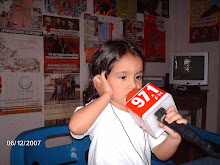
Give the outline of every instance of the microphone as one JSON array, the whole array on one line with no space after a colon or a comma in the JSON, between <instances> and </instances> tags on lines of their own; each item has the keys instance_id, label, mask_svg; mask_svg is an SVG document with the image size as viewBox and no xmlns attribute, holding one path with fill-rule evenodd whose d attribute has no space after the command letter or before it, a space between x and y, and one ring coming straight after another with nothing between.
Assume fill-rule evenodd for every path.
<instances>
[{"instance_id":1,"label":"microphone","mask_svg":"<svg viewBox=\"0 0 220 165\"><path fill-rule=\"evenodd\" d=\"M180 124L173 122L170 124L165 121L166 111L170 106L174 106L174 109L177 111L175 104L171 95L168 93L150 83L149 83L141 89L134 89L128 93L126 101L127 101L126 106L128 111L135 121L137 125L138 125L143 129L150 135L155 138L159 137L165 130L158 126L158 120L179 134L185 139L198 147L206 152L210 156L217 158L220 158L220 155L215 152L211 144L207 141L201 137L191 128L184 124Z\"/></svg>"},{"instance_id":2,"label":"microphone","mask_svg":"<svg viewBox=\"0 0 220 165\"><path fill-rule=\"evenodd\" d=\"M166 111L164 108L160 108L155 114L160 122L161 122L179 134L185 139L194 144L201 149L205 151L208 155L212 157L219 158L220 160L220 155L215 152L212 146L209 142L202 138L192 129L186 125L184 124L179 124L175 121L171 123L170 124L165 121Z\"/></svg>"},{"instance_id":3,"label":"microphone","mask_svg":"<svg viewBox=\"0 0 220 165\"><path fill-rule=\"evenodd\" d=\"M157 138L164 132L164 129L160 128L158 125L158 121L156 116L155 115L156 111L162 107L167 110L172 105L177 112L176 107L172 97L170 94L157 87L150 83L148 83L141 89L137 89L131 90L127 96L127 100L126 107L128 111L135 121L137 125L141 127L143 129L150 135L156 139Z\"/></svg>"}]
</instances>

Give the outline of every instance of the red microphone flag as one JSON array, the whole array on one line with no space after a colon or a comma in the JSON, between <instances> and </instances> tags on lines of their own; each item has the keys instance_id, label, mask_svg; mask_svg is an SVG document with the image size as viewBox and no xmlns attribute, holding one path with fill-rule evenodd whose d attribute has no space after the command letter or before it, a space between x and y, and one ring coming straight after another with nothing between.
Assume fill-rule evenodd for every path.
<instances>
[{"instance_id":1,"label":"red microphone flag","mask_svg":"<svg viewBox=\"0 0 220 165\"><path fill-rule=\"evenodd\" d=\"M163 90L157 87L150 83L146 84L142 89L135 89L129 92L129 93L126 100L127 101L126 106L128 111L131 115L137 124L153 137L156 138L161 135L164 131L163 129L158 126L158 122L156 116L154 115L161 107L165 109L167 109L172 105L176 108L175 104L171 95Z\"/></svg>"}]
</instances>

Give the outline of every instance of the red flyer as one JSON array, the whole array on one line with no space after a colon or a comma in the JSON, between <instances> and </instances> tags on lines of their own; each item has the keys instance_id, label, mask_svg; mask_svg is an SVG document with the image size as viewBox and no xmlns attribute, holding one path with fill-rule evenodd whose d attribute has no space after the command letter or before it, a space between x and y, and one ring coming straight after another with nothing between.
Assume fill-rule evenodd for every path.
<instances>
[{"instance_id":1,"label":"red flyer","mask_svg":"<svg viewBox=\"0 0 220 165\"><path fill-rule=\"evenodd\" d=\"M145 14L144 19L145 28L144 31L145 31L144 36L145 54L145 61L148 62L165 62L165 22L163 18L161 17L159 17L148 15Z\"/></svg>"}]
</instances>

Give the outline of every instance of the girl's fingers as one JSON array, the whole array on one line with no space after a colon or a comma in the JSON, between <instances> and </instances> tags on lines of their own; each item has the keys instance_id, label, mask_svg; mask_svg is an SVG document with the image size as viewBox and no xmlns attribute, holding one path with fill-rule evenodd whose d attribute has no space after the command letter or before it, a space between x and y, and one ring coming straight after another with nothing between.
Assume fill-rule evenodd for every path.
<instances>
[{"instance_id":1,"label":"girl's fingers","mask_svg":"<svg viewBox=\"0 0 220 165\"><path fill-rule=\"evenodd\" d=\"M180 114L176 112L173 106L169 107L171 108L168 108L166 112L167 112L167 114L165 120L169 123L171 123L175 121L179 124L182 123L187 124L187 120L185 119L183 119L183 118Z\"/></svg>"},{"instance_id":2,"label":"girl's fingers","mask_svg":"<svg viewBox=\"0 0 220 165\"><path fill-rule=\"evenodd\" d=\"M166 111L166 113L168 113L172 111L176 111L175 110L174 106L170 106Z\"/></svg>"},{"instance_id":3,"label":"girl's fingers","mask_svg":"<svg viewBox=\"0 0 220 165\"><path fill-rule=\"evenodd\" d=\"M175 116L178 114L175 110L171 109L173 110L169 109L169 112L167 109L166 114L167 112L165 120L169 123L170 123L182 117L180 116Z\"/></svg>"},{"instance_id":4,"label":"girl's fingers","mask_svg":"<svg viewBox=\"0 0 220 165\"><path fill-rule=\"evenodd\" d=\"M96 90L100 96L104 93L111 93L113 92L110 85L107 80L105 76L106 72L107 71L103 71L100 75L96 75L92 80L95 88L96 88Z\"/></svg>"},{"instance_id":5,"label":"girl's fingers","mask_svg":"<svg viewBox=\"0 0 220 165\"><path fill-rule=\"evenodd\" d=\"M168 108L166 112L167 113L165 119L166 122L171 123L175 121L178 123L176 124L187 124L187 120L183 118L180 114L176 112L174 107L172 106ZM172 136L175 137L180 137L180 135L171 129L167 126L160 122L159 121L159 126L162 128Z\"/></svg>"},{"instance_id":6,"label":"girl's fingers","mask_svg":"<svg viewBox=\"0 0 220 165\"><path fill-rule=\"evenodd\" d=\"M106 71L103 71L101 74L102 78L103 76L104 78Z\"/></svg>"},{"instance_id":7,"label":"girl's fingers","mask_svg":"<svg viewBox=\"0 0 220 165\"><path fill-rule=\"evenodd\" d=\"M177 113L175 114L170 117L168 117L166 116L165 120L169 123L171 123L178 120L182 119L182 116L179 114Z\"/></svg>"},{"instance_id":8,"label":"girl's fingers","mask_svg":"<svg viewBox=\"0 0 220 165\"><path fill-rule=\"evenodd\" d=\"M93 82L98 82L99 83L104 80L106 80L105 75L106 71L103 71L100 76L99 74L95 76L94 76L93 80L92 78Z\"/></svg>"},{"instance_id":9,"label":"girl's fingers","mask_svg":"<svg viewBox=\"0 0 220 165\"><path fill-rule=\"evenodd\" d=\"M104 71L102 72L100 77L102 81L107 81L106 76L105 78L106 71Z\"/></svg>"},{"instance_id":10,"label":"girl's fingers","mask_svg":"<svg viewBox=\"0 0 220 165\"><path fill-rule=\"evenodd\" d=\"M159 123L159 127L163 128L167 133L174 137L180 137L180 135L167 126L160 122Z\"/></svg>"},{"instance_id":11,"label":"girl's fingers","mask_svg":"<svg viewBox=\"0 0 220 165\"><path fill-rule=\"evenodd\" d=\"M187 120L185 119L180 119L176 121L178 124L184 123L182 124L187 124Z\"/></svg>"},{"instance_id":12,"label":"girl's fingers","mask_svg":"<svg viewBox=\"0 0 220 165\"><path fill-rule=\"evenodd\" d=\"M96 75L92 80L95 85L96 85L101 82L101 76L100 75Z\"/></svg>"}]
</instances>

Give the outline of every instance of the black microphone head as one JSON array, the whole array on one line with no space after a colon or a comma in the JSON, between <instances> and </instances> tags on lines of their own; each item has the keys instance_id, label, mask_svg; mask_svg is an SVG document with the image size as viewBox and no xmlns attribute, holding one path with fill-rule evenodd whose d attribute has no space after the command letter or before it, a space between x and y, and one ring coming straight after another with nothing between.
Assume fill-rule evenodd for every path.
<instances>
[{"instance_id":1,"label":"black microphone head","mask_svg":"<svg viewBox=\"0 0 220 165\"><path fill-rule=\"evenodd\" d=\"M166 116L166 110L164 108L160 108L155 114L156 117L157 115L158 120L161 121L161 119L165 114Z\"/></svg>"}]
</instances>

